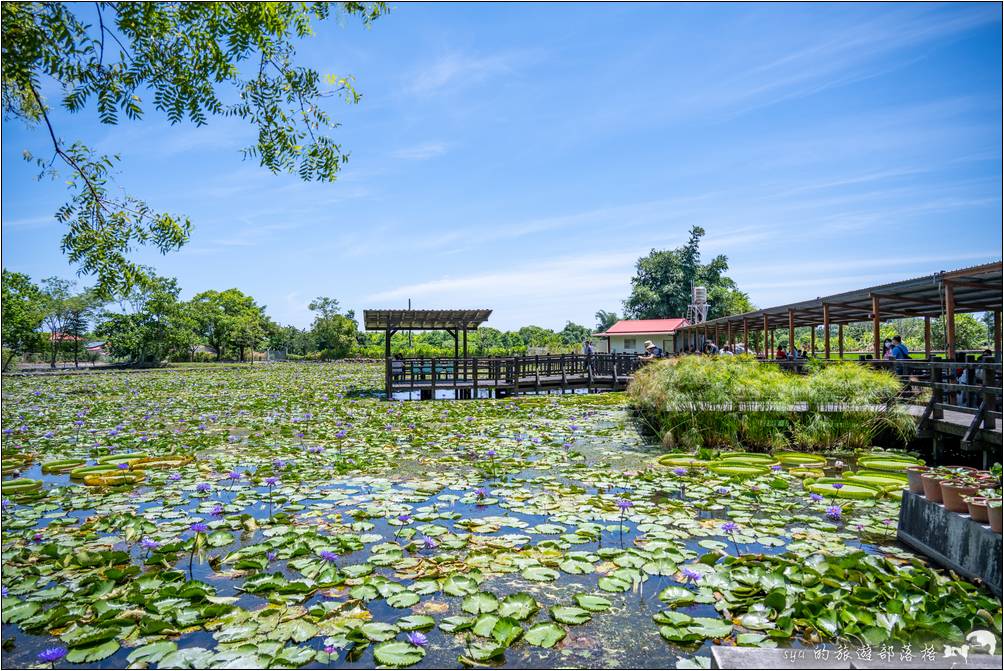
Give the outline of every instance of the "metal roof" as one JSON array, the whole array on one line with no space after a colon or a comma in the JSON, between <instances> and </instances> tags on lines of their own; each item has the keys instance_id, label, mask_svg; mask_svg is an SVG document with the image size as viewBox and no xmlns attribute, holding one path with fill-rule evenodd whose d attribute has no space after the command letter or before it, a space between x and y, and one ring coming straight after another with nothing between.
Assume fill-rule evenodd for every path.
<instances>
[{"instance_id":1,"label":"metal roof","mask_svg":"<svg viewBox=\"0 0 1004 671\"><path fill-rule=\"evenodd\" d=\"M741 326L744 320L748 321L751 329L762 329L765 315L769 328L788 327L790 310L795 326L815 326L823 323L823 305L828 305L830 324L841 324L872 320L872 298L878 298L879 318L884 320L908 317L939 317L945 313L945 283L953 285L955 312L980 312L1002 310L1002 262L992 263L949 271L943 271L925 276L764 309L710 320L680 330L728 325Z\"/></svg>"},{"instance_id":2,"label":"metal roof","mask_svg":"<svg viewBox=\"0 0 1004 671\"><path fill-rule=\"evenodd\" d=\"M384 330L388 329L407 330L420 330L475 329L490 317L492 311L487 309L401 310L389 309L385 310L364 310L364 329L369 330Z\"/></svg>"},{"instance_id":3,"label":"metal roof","mask_svg":"<svg viewBox=\"0 0 1004 671\"><path fill-rule=\"evenodd\" d=\"M669 319L650 319L632 320L628 319L620 320L605 331L595 335L600 336L630 334L661 334L672 333L688 323L685 318L671 318Z\"/></svg>"}]
</instances>

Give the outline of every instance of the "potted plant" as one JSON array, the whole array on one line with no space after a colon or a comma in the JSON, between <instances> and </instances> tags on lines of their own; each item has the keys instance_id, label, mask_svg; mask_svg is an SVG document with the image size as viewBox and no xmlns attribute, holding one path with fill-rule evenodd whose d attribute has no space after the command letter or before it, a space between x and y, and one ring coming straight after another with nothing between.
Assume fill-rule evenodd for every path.
<instances>
[{"instance_id":1,"label":"potted plant","mask_svg":"<svg viewBox=\"0 0 1004 671\"><path fill-rule=\"evenodd\" d=\"M937 503L942 503L941 481L944 476L938 472L938 469L933 469L921 474L921 479L924 497L931 501Z\"/></svg>"},{"instance_id":2,"label":"potted plant","mask_svg":"<svg viewBox=\"0 0 1004 671\"><path fill-rule=\"evenodd\" d=\"M924 490L922 480L922 475L931 469L925 466L918 465L909 467L907 469L909 491L916 494L924 494Z\"/></svg>"},{"instance_id":3,"label":"potted plant","mask_svg":"<svg viewBox=\"0 0 1004 671\"><path fill-rule=\"evenodd\" d=\"M976 496L981 488L978 480L970 476L957 476L951 479L945 479L940 482L943 505L951 512L967 514L969 510L965 497Z\"/></svg>"},{"instance_id":4,"label":"potted plant","mask_svg":"<svg viewBox=\"0 0 1004 671\"><path fill-rule=\"evenodd\" d=\"M1004 526L1004 518L1002 518L1002 513L1004 513L1004 508L1002 508L1002 498L996 498L987 501L988 511L988 518L991 529L997 533L1002 533L1002 526Z\"/></svg>"},{"instance_id":5,"label":"potted plant","mask_svg":"<svg viewBox=\"0 0 1004 671\"><path fill-rule=\"evenodd\" d=\"M973 521L985 524L989 523L988 512L988 499L984 496L968 496L966 500L970 516Z\"/></svg>"}]
</instances>

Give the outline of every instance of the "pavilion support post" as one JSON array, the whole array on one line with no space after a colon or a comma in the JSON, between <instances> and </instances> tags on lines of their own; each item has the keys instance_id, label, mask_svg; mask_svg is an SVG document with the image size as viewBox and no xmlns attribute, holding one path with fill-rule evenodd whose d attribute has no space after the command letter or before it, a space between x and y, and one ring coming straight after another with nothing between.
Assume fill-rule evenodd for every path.
<instances>
[{"instance_id":1,"label":"pavilion support post","mask_svg":"<svg viewBox=\"0 0 1004 671\"><path fill-rule=\"evenodd\" d=\"M945 300L946 304L945 327L945 331L947 358L950 361L954 361L956 356L955 339L955 309L954 288L951 283L945 281Z\"/></svg>"},{"instance_id":2,"label":"pavilion support post","mask_svg":"<svg viewBox=\"0 0 1004 671\"><path fill-rule=\"evenodd\" d=\"M463 331L463 354L465 360L468 356L468 330L465 328Z\"/></svg>"},{"instance_id":3,"label":"pavilion support post","mask_svg":"<svg viewBox=\"0 0 1004 671\"><path fill-rule=\"evenodd\" d=\"M814 323L810 328L810 353L812 357L815 357L816 349L816 326Z\"/></svg>"},{"instance_id":4,"label":"pavilion support post","mask_svg":"<svg viewBox=\"0 0 1004 671\"><path fill-rule=\"evenodd\" d=\"M838 355L840 360L843 360L844 354L844 324L838 324Z\"/></svg>"},{"instance_id":5,"label":"pavilion support post","mask_svg":"<svg viewBox=\"0 0 1004 671\"><path fill-rule=\"evenodd\" d=\"M824 339L824 358L829 359L831 355L830 334L830 322L829 305L824 303L823 306L823 317Z\"/></svg>"},{"instance_id":6,"label":"pavilion support post","mask_svg":"<svg viewBox=\"0 0 1004 671\"><path fill-rule=\"evenodd\" d=\"M877 361L882 358L881 345L880 320L880 301L878 296L872 294L872 317L873 339L873 351L874 357Z\"/></svg>"},{"instance_id":7,"label":"pavilion support post","mask_svg":"<svg viewBox=\"0 0 1004 671\"><path fill-rule=\"evenodd\" d=\"M795 314L793 309L788 309L788 348L790 352L794 346L795 338Z\"/></svg>"},{"instance_id":8,"label":"pavilion support post","mask_svg":"<svg viewBox=\"0 0 1004 671\"><path fill-rule=\"evenodd\" d=\"M765 359L771 358L772 354L772 346L768 345L769 336L769 330L768 317L765 313L763 316L763 333L764 337L763 342L763 347L764 351L763 354Z\"/></svg>"},{"instance_id":9,"label":"pavilion support post","mask_svg":"<svg viewBox=\"0 0 1004 671\"><path fill-rule=\"evenodd\" d=\"M924 336L925 358L927 360L931 360L932 352L931 323L931 318L928 316L924 316Z\"/></svg>"},{"instance_id":10,"label":"pavilion support post","mask_svg":"<svg viewBox=\"0 0 1004 671\"><path fill-rule=\"evenodd\" d=\"M733 338L733 334L732 330L731 321L727 321L727 338L728 344L730 348L734 345Z\"/></svg>"},{"instance_id":11,"label":"pavilion support post","mask_svg":"<svg viewBox=\"0 0 1004 671\"><path fill-rule=\"evenodd\" d=\"M994 323L993 327L994 331L994 355L997 362L1000 363L1002 354L1002 325L1001 321L1002 317L1002 310L994 310Z\"/></svg>"},{"instance_id":12,"label":"pavilion support post","mask_svg":"<svg viewBox=\"0 0 1004 671\"><path fill-rule=\"evenodd\" d=\"M770 346L769 351L774 353L775 349L775 333L776 329L770 329Z\"/></svg>"},{"instance_id":13,"label":"pavilion support post","mask_svg":"<svg viewBox=\"0 0 1004 671\"><path fill-rule=\"evenodd\" d=\"M716 321L714 328L714 344L720 347L719 325Z\"/></svg>"},{"instance_id":14,"label":"pavilion support post","mask_svg":"<svg viewBox=\"0 0 1004 671\"><path fill-rule=\"evenodd\" d=\"M743 339L744 349L745 353L749 353L749 331L748 320L745 318L743 318Z\"/></svg>"}]
</instances>

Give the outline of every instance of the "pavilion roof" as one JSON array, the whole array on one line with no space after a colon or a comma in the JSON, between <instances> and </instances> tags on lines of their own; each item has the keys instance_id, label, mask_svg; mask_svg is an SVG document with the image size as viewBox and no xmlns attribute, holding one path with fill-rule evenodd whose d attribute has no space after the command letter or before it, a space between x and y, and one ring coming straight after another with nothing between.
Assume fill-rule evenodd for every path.
<instances>
[{"instance_id":1,"label":"pavilion roof","mask_svg":"<svg viewBox=\"0 0 1004 671\"><path fill-rule=\"evenodd\" d=\"M945 286L952 284L956 313L1002 310L1002 261L991 263L949 271L944 271L911 279L856 290L714 319L682 329L732 325L741 327L744 320L748 321L752 329L762 328L765 316L769 328L787 327L790 310L795 326L815 326L823 323L823 305L828 305L830 324L844 324L872 320L873 297L878 299L879 315L881 320L909 317L939 317L945 313Z\"/></svg>"},{"instance_id":2,"label":"pavilion roof","mask_svg":"<svg viewBox=\"0 0 1004 671\"><path fill-rule=\"evenodd\" d=\"M491 309L450 309L416 310L376 309L378 310L364 310L364 329L369 330L384 330L388 329L405 330L422 330L475 329L491 316Z\"/></svg>"}]
</instances>

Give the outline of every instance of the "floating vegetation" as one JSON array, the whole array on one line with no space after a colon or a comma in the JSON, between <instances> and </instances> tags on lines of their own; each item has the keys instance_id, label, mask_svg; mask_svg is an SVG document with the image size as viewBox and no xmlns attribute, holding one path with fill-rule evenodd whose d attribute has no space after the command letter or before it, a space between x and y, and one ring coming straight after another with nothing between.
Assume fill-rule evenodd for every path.
<instances>
[{"instance_id":1,"label":"floating vegetation","mask_svg":"<svg viewBox=\"0 0 1004 671\"><path fill-rule=\"evenodd\" d=\"M898 474L865 466L869 453L846 457L855 471L840 471L831 460L810 454L662 453L636 427L624 394L548 396L459 402L382 402L369 393L382 385L381 366L285 364L3 379L3 459L12 469L3 482L3 620L15 634L3 651L3 665L30 666L57 649L61 666L165 668L347 666L674 667L691 663L711 645L794 646L817 642L962 642L975 627L1000 633L1001 602L945 574L924 567L895 540Z\"/></svg>"}]
</instances>

